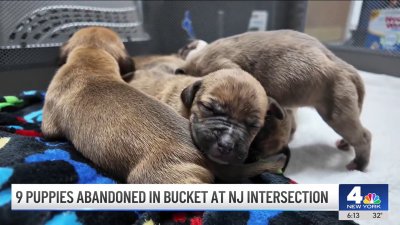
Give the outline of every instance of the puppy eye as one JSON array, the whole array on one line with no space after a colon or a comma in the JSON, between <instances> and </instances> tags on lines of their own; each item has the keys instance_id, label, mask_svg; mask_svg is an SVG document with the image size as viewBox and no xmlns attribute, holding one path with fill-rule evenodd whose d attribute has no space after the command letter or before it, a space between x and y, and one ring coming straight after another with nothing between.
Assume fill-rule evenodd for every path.
<instances>
[{"instance_id":1,"label":"puppy eye","mask_svg":"<svg viewBox=\"0 0 400 225\"><path fill-rule=\"evenodd\" d=\"M212 112L213 110L212 106L207 103L203 102L198 102L199 108L203 111L205 111Z\"/></svg>"},{"instance_id":2,"label":"puppy eye","mask_svg":"<svg viewBox=\"0 0 400 225\"><path fill-rule=\"evenodd\" d=\"M247 121L247 125L252 128L261 128L262 126L262 124L256 119L252 119Z\"/></svg>"}]
</instances>

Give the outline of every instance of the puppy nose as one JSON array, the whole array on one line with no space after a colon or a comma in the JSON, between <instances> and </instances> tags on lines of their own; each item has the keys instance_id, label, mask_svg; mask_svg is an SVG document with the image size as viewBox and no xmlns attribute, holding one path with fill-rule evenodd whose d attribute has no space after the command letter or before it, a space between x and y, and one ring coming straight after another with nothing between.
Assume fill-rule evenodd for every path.
<instances>
[{"instance_id":1,"label":"puppy nose","mask_svg":"<svg viewBox=\"0 0 400 225\"><path fill-rule=\"evenodd\" d=\"M224 135L220 137L218 141L218 149L221 153L226 154L232 151L234 147L234 143L232 139L229 135Z\"/></svg>"}]
</instances>

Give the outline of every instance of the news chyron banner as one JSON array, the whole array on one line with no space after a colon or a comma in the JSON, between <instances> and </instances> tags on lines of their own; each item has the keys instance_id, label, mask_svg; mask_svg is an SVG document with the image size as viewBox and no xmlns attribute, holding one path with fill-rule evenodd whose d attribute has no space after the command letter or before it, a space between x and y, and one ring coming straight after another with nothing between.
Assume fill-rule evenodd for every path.
<instances>
[{"instance_id":1,"label":"news chyron banner","mask_svg":"<svg viewBox=\"0 0 400 225\"><path fill-rule=\"evenodd\" d=\"M144 184L37 184L12 184L12 201L11 206L12 210L91 210L95 211L104 210L122 211L129 210L163 211L220 210L226 211L249 210L288 210L311 211L339 211L339 220L367 219L372 220L382 220L388 217L388 184L382 184L271 184Z\"/></svg>"}]
</instances>

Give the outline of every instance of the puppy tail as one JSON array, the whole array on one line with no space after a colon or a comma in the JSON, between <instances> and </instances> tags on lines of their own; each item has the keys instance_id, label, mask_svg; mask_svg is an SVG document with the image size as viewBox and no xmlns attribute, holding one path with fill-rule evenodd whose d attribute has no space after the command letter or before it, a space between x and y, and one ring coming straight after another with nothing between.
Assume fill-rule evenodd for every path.
<instances>
[{"instance_id":1,"label":"puppy tail","mask_svg":"<svg viewBox=\"0 0 400 225\"><path fill-rule=\"evenodd\" d=\"M286 161L286 157L283 153L278 155L274 156L252 163L236 165L224 165L208 160L207 164L210 169L215 176L223 181L230 182L237 182L244 179L254 177L264 172L277 172L281 170L285 165Z\"/></svg>"}]
</instances>

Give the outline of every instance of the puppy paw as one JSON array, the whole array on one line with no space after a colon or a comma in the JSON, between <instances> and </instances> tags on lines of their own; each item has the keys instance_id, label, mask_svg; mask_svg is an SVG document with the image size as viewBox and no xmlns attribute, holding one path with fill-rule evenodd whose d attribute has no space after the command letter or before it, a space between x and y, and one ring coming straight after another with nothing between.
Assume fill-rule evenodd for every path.
<instances>
[{"instance_id":1,"label":"puppy paw","mask_svg":"<svg viewBox=\"0 0 400 225\"><path fill-rule=\"evenodd\" d=\"M367 165L364 163L357 163L354 159L353 161L349 163L346 167L349 171L357 170L360 171L364 171Z\"/></svg>"},{"instance_id":2,"label":"puppy paw","mask_svg":"<svg viewBox=\"0 0 400 225\"><path fill-rule=\"evenodd\" d=\"M339 150L348 151L350 150L351 146L348 142L343 139L341 139L335 142L336 146Z\"/></svg>"},{"instance_id":3,"label":"puppy paw","mask_svg":"<svg viewBox=\"0 0 400 225\"><path fill-rule=\"evenodd\" d=\"M351 171L353 170L357 170L357 166L358 167L356 163L354 161L350 162L349 164L347 164L346 168Z\"/></svg>"}]
</instances>

